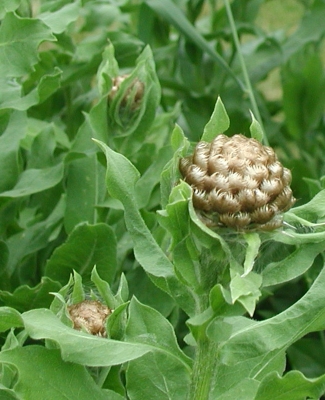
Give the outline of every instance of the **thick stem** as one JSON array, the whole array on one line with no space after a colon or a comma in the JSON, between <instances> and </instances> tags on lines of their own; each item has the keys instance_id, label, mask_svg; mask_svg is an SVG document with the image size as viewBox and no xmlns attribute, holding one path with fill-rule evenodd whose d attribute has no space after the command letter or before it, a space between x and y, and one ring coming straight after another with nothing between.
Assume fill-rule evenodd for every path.
<instances>
[{"instance_id":1,"label":"thick stem","mask_svg":"<svg viewBox=\"0 0 325 400\"><path fill-rule=\"evenodd\" d=\"M190 392L188 398L190 400L209 400L209 395L214 377L214 372L216 367L217 359L217 343L213 342L205 337L206 338L199 339L197 343L196 356L194 362Z\"/></svg>"}]
</instances>

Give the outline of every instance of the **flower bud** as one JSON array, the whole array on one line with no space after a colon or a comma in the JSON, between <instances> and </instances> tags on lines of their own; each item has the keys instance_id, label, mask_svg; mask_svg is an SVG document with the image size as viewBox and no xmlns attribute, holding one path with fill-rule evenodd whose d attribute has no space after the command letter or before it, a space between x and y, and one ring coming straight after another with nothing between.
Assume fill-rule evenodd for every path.
<instances>
[{"instance_id":1,"label":"flower bud","mask_svg":"<svg viewBox=\"0 0 325 400\"><path fill-rule=\"evenodd\" d=\"M132 82L126 89L121 101L120 106L123 107L130 107L131 110L134 111L139 108L142 98L144 94L144 84L135 78ZM124 74L126 75L116 76L118 77L113 78L112 82L112 86L111 90L109 94L109 100L113 100L116 95L121 88L122 83L131 75Z\"/></svg>"},{"instance_id":2,"label":"flower bud","mask_svg":"<svg viewBox=\"0 0 325 400\"><path fill-rule=\"evenodd\" d=\"M108 307L98 301L94 300L85 300L81 302L67 307L71 319L74 325L74 329L79 330L83 330L93 335L101 336L106 338L106 331L105 324L107 317L113 312Z\"/></svg>"},{"instance_id":3,"label":"flower bud","mask_svg":"<svg viewBox=\"0 0 325 400\"><path fill-rule=\"evenodd\" d=\"M220 134L210 143L201 141L197 144L193 155L181 159L179 165L180 171L185 181L193 187L193 204L197 211L213 222L221 226L225 226L241 230L260 229L272 230L282 226L282 213L288 210L295 202L290 186L292 173L279 162L273 149L263 145L254 139L239 134L229 137Z\"/></svg>"}]
</instances>

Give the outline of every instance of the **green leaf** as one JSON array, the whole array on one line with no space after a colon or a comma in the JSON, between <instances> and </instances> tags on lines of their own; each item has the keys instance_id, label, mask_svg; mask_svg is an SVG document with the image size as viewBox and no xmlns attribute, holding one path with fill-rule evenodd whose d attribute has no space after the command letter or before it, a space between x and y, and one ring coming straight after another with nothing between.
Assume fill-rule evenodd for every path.
<instances>
[{"instance_id":1,"label":"green leaf","mask_svg":"<svg viewBox=\"0 0 325 400\"><path fill-rule=\"evenodd\" d=\"M18 371L18 381L15 387L15 392L21 396L26 400L67 400L87 400L94 398L101 400L107 400L107 394L97 386L85 367L67 362L62 361L59 350L52 350L39 346L28 346L26 347L20 347L0 353L0 362L14 366Z\"/></svg>"},{"instance_id":2,"label":"green leaf","mask_svg":"<svg viewBox=\"0 0 325 400\"><path fill-rule=\"evenodd\" d=\"M0 383L0 395L2 400L20 400L15 393L14 390L4 388Z\"/></svg>"},{"instance_id":3,"label":"green leaf","mask_svg":"<svg viewBox=\"0 0 325 400\"><path fill-rule=\"evenodd\" d=\"M304 400L307 398L319 399L325 392L325 374L318 378L312 379L306 378L301 372L295 371L289 371L283 378L276 373L269 374L260 384L255 400Z\"/></svg>"},{"instance_id":4,"label":"green leaf","mask_svg":"<svg viewBox=\"0 0 325 400\"><path fill-rule=\"evenodd\" d=\"M171 360L158 353L149 353L134 361L129 362L126 374L127 383L126 381L128 397L132 400L141 400L145 399L156 400L186 400L188 397L188 392L190 384L189 374L185 369L180 367L178 363Z\"/></svg>"},{"instance_id":5,"label":"green leaf","mask_svg":"<svg viewBox=\"0 0 325 400\"><path fill-rule=\"evenodd\" d=\"M129 312L129 317L126 330L126 339L131 342L150 345L156 351L165 353L165 356L171 359L176 359L179 364L184 367L190 372L192 363L191 359L184 354L178 346L176 337L172 326L169 321L165 318L157 311L152 308L142 304L134 298L130 301Z\"/></svg>"},{"instance_id":6,"label":"green leaf","mask_svg":"<svg viewBox=\"0 0 325 400\"><path fill-rule=\"evenodd\" d=\"M66 191L67 197L67 206L64 218L64 224L67 232L69 233L80 223L86 222L93 224L98 220L97 211L96 207L104 197L105 191L105 168L98 162L96 154L94 154L74 160L69 163L67 173Z\"/></svg>"},{"instance_id":7,"label":"green leaf","mask_svg":"<svg viewBox=\"0 0 325 400\"><path fill-rule=\"evenodd\" d=\"M58 34L63 32L71 23L75 21L79 18L80 6L80 1L77 0L73 3L64 5L63 7L54 12L45 12L38 15L38 19L44 22L50 28L53 33Z\"/></svg>"},{"instance_id":8,"label":"green leaf","mask_svg":"<svg viewBox=\"0 0 325 400\"><path fill-rule=\"evenodd\" d=\"M140 357L151 350L151 347L144 344L117 341L99 337L75 330L65 325L48 309L32 310L22 314L26 330L30 337L36 340L45 339L50 339L57 343L61 350L62 357L65 361L76 362L74 363L90 366L108 366L121 364L136 358Z\"/></svg>"},{"instance_id":9,"label":"green leaf","mask_svg":"<svg viewBox=\"0 0 325 400\"><path fill-rule=\"evenodd\" d=\"M168 162L161 174L160 183L161 197L161 201L162 207L166 207L172 189L180 177L179 167L179 159L181 156L185 156L187 151L190 144L188 140L185 136L183 131L181 127L176 124L172 132L171 139L171 145L174 151L174 155L170 162Z\"/></svg>"},{"instance_id":10,"label":"green leaf","mask_svg":"<svg viewBox=\"0 0 325 400\"><path fill-rule=\"evenodd\" d=\"M38 61L37 49L40 43L44 41L54 41L55 39L50 30L43 22L35 19L21 18L11 12L8 12L2 22L0 29L0 76L15 77L19 77L32 71L34 66Z\"/></svg>"},{"instance_id":11,"label":"green leaf","mask_svg":"<svg viewBox=\"0 0 325 400\"><path fill-rule=\"evenodd\" d=\"M54 297L49 292L58 292L61 286L58 282L55 282L50 279L46 277L42 277L41 281L38 285L32 287L25 285L20 286L12 293L5 291L0 291L0 298L2 302L8 306L13 307L21 312L29 310L35 308L45 307L49 307Z\"/></svg>"},{"instance_id":12,"label":"green leaf","mask_svg":"<svg viewBox=\"0 0 325 400\"><path fill-rule=\"evenodd\" d=\"M146 0L146 4L151 8L159 15L171 24L185 36L189 41L194 43L201 49L211 56L213 60L217 62L221 68L223 68L236 82L240 87L243 87L241 83L227 64L224 60L213 48L204 38L199 32L189 21L178 7L170 0L164 0L163 2L158 0Z\"/></svg>"},{"instance_id":13,"label":"green leaf","mask_svg":"<svg viewBox=\"0 0 325 400\"><path fill-rule=\"evenodd\" d=\"M96 141L106 155L107 163L107 173L106 180L108 191L111 196L120 200L123 204L125 212L125 221L127 229L131 236L134 242L134 252L137 260L149 275L156 285L174 297L185 309L190 310L193 306L193 301L189 296L187 291L176 278L174 272L172 264L154 239L150 231L146 225L139 211L136 203L135 186L136 182L139 178L139 173L130 161L122 155L117 153L112 150L102 142Z\"/></svg>"},{"instance_id":14,"label":"green leaf","mask_svg":"<svg viewBox=\"0 0 325 400\"><path fill-rule=\"evenodd\" d=\"M50 215L45 219L30 226L18 233L13 235L6 241L9 249L9 257L7 271L9 275L12 275L18 266L20 262L24 257L33 253L47 246L49 242L55 239L58 233L57 229L61 222L63 217L63 212L65 205L64 197L59 200L59 201Z\"/></svg>"},{"instance_id":15,"label":"green leaf","mask_svg":"<svg viewBox=\"0 0 325 400\"><path fill-rule=\"evenodd\" d=\"M231 279L230 286L231 296L234 304L237 301L241 303L250 315L251 317L255 310L257 300L258 300L261 295L261 293L259 289L262 283L262 279L261 276L253 272L248 272L250 273L244 275L240 275L236 272Z\"/></svg>"},{"instance_id":16,"label":"green leaf","mask_svg":"<svg viewBox=\"0 0 325 400\"><path fill-rule=\"evenodd\" d=\"M298 248L288 256L280 261L271 263L262 271L263 283L264 287L270 286L286 282L296 278L306 272L313 264L315 257L325 250L325 242L323 241L319 243L304 244L297 247Z\"/></svg>"},{"instance_id":17,"label":"green leaf","mask_svg":"<svg viewBox=\"0 0 325 400\"><path fill-rule=\"evenodd\" d=\"M116 300L114 295L108 282L100 278L100 277L97 272L96 266L95 266L92 271L91 276L91 281L94 283L105 303L110 309L115 309L120 303Z\"/></svg>"},{"instance_id":18,"label":"green leaf","mask_svg":"<svg viewBox=\"0 0 325 400\"><path fill-rule=\"evenodd\" d=\"M283 362L285 354L285 350L293 343L310 332L323 330L325 326L325 299L323 295L323 290L325 283L325 270L323 269L305 296L288 309L272 318L260 322L250 321L250 325L239 327L236 318L232 321L234 332L228 341L222 344L219 351L221 363L216 371L217 381L215 394L232 386L234 373L238 381L248 377L261 380L270 372L273 372L276 368L279 373L284 372L278 367L284 366ZM230 318L227 322L231 323Z\"/></svg>"},{"instance_id":19,"label":"green leaf","mask_svg":"<svg viewBox=\"0 0 325 400\"><path fill-rule=\"evenodd\" d=\"M160 178L160 174L163 169L172 156L170 146L161 148L156 158L145 172L140 178L137 182L135 188L136 192L137 202L140 208L144 208L148 204L151 195L155 187L159 182Z\"/></svg>"},{"instance_id":20,"label":"green leaf","mask_svg":"<svg viewBox=\"0 0 325 400\"><path fill-rule=\"evenodd\" d=\"M42 169L28 169L23 172L20 176L18 181L14 188L1 193L0 197L18 198L21 197L26 196L43 191L53 187L59 183L62 180L64 171L64 166L62 162L54 166Z\"/></svg>"},{"instance_id":21,"label":"green leaf","mask_svg":"<svg viewBox=\"0 0 325 400\"><path fill-rule=\"evenodd\" d=\"M7 190L11 189L16 183L22 167L19 157L20 151L20 142L26 134L26 129L27 119L25 113L19 112L12 112L9 122L5 130L0 137L0 146L1 150L0 155L0 170L2 170L0 184L0 193Z\"/></svg>"},{"instance_id":22,"label":"green leaf","mask_svg":"<svg viewBox=\"0 0 325 400\"><path fill-rule=\"evenodd\" d=\"M251 114L252 122L250 126L250 129L251 137L259 141L259 142L263 142L264 133L262 128L260 124L256 119L253 113L251 112L250 112Z\"/></svg>"},{"instance_id":23,"label":"green leaf","mask_svg":"<svg viewBox=\"0 0 325 400\"><path fill-rule=\"evenodd\" d=\"M245 233L244 237L247 243L247 247L246 252L244 264L244 273L245 275L252 271L252 270L254 266L255 259L258 255L261 243L261 239L257 233Z\"/></svg>"},{"instance_id":24,"label":"green leaf","mask_svg":"<svg viewBox=\"0 0 325 400\"><path fill-rule=\"evenodd\" d=\"M22 96L22 87L16 82L9 80L2 79L0 84L3 89L0 98L0 109L7 109L9 108L22 111L26 110L35 105L43 102L51 96L60 87L62 71L59 68L55 67L53 73L43 75L40 79L39 84L31 92L24 96Z\"/></svg>"},{"instance_id":25,"label":"green leaf","mask_svg":"<svg viewBox=\"0 0 325 400\"><path fill-rule=\"evenodd\" d=\"M288 38L282 47L282 53L286 60L293 54L303 47L309 43L318 43L324 35L325 29L324 25L322 23L325 17L325 4L321 1L316 1L308 8L308 12L305 13L302 19L300 24L295 32L290 36Z\"/></svg>"},{"instance_id":26,"label":"green leaf","mask_svg":"<svg viewBox=\"0 0 325 400\"><path fill-rule=\"evenodd\" d=\"M107 97L105 96L90 110L89 114L85 113L85 120L78 130L77 134L73 142L71 150L72 155L75 155L72 153L80 153L88 155L94 154L97 150L97 146L93 143L92 139L94 138L102 141L106 143L108 139L107 134L108 130L107 121ZM67 157L69 160L69 155Z\"/></svg>"},{"instance_id":27,"label":"green leaf","mask_svg":"<svg viewBox=\"0 0 325 400\"><path fill-rule=\"evenodd\" d=\"M203 134L201 140L205 141L210 142L218 135L225 132L230 127L230 121L228 115L224 106L219 96L214 109L214 110L209 121L204 128Z\"/></svg>"},{"instance_id":28,"label":"green leaf","mask_svg":"<svg viewBox=\"0 0 325 400\"><path fill-rule=\"evenodd\" d=\"M156 399L173 399L176 397L182 399L186 398L190 380L191 362L189 358L179 349L173 328L167 320L159 313L155 310L147 306L143 305L133 298L130 304L130 313L126 331L126 338L131 342L142 344L146 344L152 346L154 352L144 356L138 360L131 361L127 370L127 383L128 393L131 399L141 399L145 398ZM143 381L143 385L138 383Z\"/></svg>"},{"instance_id":29,"label":"green leaf","mask_svg":"<svg viewBox=\"0 0 325 400\"><path fill-rule=\"evenodd\" d=\"M116 146L125 154L135 154L141 147L154 120L157 108L160 101L161 92L160 85L155 69L155 65L152 52L149 46L147 45L136 61L136 68L121 83L117 91L109 103L108 113L110 117L111 130L117 134L115 140Z\"/></svg>"},{"instance_id":30,"label":"green leaf","mask_svg":"<svg viewBox=\"0 0 325 400\"><path fill-rule=\"evenodd\" d=\"M311 336L310 338L306 337L301 339L288 348L287 353L288 359L292 368L301 372L308 378L313 378L318 377L325 374L325 366L323 360L323 351L319 351L322 347L321 340L321 334L318 338Z\"/></svg>"},{"instance_id":31,"label":"green leaf","mask_svg":"<svg viewBox=\"0 0 325 400\"><path fill-rule=\"evenodd\" d=\"M282 70L283 92L283 106L286 117L286 123L290 134L296 139L299 139L303 144L305 132L316 128L322 117L325 104L325 75L321 58L318 53L316 53L314 49L304 48L292 56Z\"/></svg>"},{"instance_id":32,"label":"green leaf","mask_svg":"<svg viewBox=\"0 0 325 400\"><path fill-rule=\"evenodd\" d=\"M95 265L98 272L102 279L108 282L112 282L115 276L117 267L116 254L116 241L115 236L112 230L107 224L100 223L95 225L82 224L77 226L68 237L67 241L56 249L47 263L45 269L45 275L64 284L69 280L69 277L73 270L77 272L85 278L90 278L91 273Z\"/></svg>"},{"instance_id":33,"label":"green leaf","mask_svg":"<svg viewBox=\"0 0 325 400\"><path fill-rule=\"evenodd\" d=\"M108 94L111 89L112 85L112 78L117 77L119 73L119 69L118 64L114 56L114 46L110 43L105 49L102 55L102 61L98 69L97 74L97 82L99 93L103 96Z\"/></svg>"},{"instance_id":34,"label":"green leaf","mask_svg":"<svg viewBox=\"0 0 325 400\"><path fill-rule=\"evenodd\" d=\"M2 19L5 15L7 12L14 11L18 8L21 2L21 0L2 0L0 4L0 19Z\"/></svg>"},{"instance_id":35,"label":"green leaf","mask_svg":"<svg viewBox=\"0 0 325 400\"><path fill-rule=\"evenodd\" d=\"M8 307L0 307L0 332L3 332L14 327L23 327L23 321L19 312L12 308Z\"/></svg>"}]
</instances>

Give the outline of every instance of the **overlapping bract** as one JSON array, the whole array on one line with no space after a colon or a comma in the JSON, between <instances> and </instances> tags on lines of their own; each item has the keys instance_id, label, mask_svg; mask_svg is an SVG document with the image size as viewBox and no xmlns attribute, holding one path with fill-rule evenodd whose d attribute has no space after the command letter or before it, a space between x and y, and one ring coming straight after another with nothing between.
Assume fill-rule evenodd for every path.
<instances>
[{"instance_id":1,"label":"overlapping bract","mask_svg":"<svg viewBox=\"0 0 325 400\"><path fill-rule=\"evenodd\" d=\"M219 225L235 228L241 230L261 228L271 230L279 227L282 223L282 213L288 210L295 202L290 186L292 173L279 162L273 149L263 145L256 140L239 134L229 138L221 133L210 143L201 141L197 144L193 155L180 159L180 171L184 178L193 188L193 204L196 209L203 212L206 216Z\"/></svg>"}]
</instances>

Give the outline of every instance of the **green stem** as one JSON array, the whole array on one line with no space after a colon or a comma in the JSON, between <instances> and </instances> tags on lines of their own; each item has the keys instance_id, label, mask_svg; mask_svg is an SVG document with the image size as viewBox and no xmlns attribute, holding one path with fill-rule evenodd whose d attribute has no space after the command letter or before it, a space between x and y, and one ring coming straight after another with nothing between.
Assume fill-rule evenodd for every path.
<instances>
[{"instance_id":1,"label":"green stem","mask_svg":"<svg viewBox=\"0 0 325 400\"><path fill-rule=\"evenodd\" d=\"M230 0L224 0L225 7L232 32L234 41L237 51L246 87L245 91L248 95L251 103L253 113L261 126L264 133L263 138L264 144L268 145L268 141L266 136L265 131L259 110L257 104L246 66L244 58L242 53L239 39L234 19L229 1Z\"/></svg>"},{"instance_id":2,"label":"green stem","mask_svg":"<svg viewBox=\"0 0 325 400\"><path fill-rule=\"evenodd\" d=\"M199 339L197 343L196 354L193 367L192 378L189 396L189 400L205 400L209 399L209 395L211 390L217 359L217 343L213 342L205 337L206 338Z\"/></svg>"},{"instance_id":3,"label":"green stem","mask_svg":"<svg viewBox=\"0 0 325 400\"><path fill-rule=\"evenodd\" d=\"M211 391L217 360L217 350L218 344L207 337L204 327L202 330L196 339L196 348L191 380L190 391L188 396L188 400L208 400ZM209 283L204 278L206 286L206 293L200 296L197 312L197 314L200 314L208 308L209 304L209 297L207 294L211 291L211 286L208 290ZM206 260L202 263L205 264ZM205 265L207 268L208 264Z\"/></svg>"}]
</instances>

